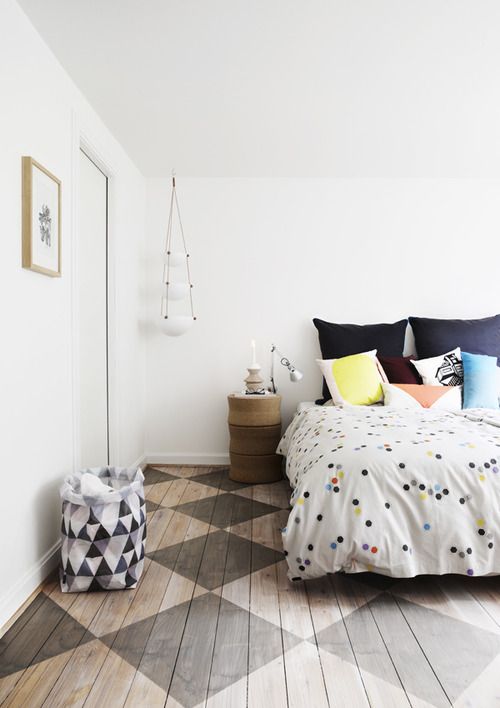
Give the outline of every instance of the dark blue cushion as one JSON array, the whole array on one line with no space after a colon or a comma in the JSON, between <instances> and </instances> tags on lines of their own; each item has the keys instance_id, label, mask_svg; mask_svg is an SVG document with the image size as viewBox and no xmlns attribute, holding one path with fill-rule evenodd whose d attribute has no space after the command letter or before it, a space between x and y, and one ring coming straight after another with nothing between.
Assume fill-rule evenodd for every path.
<instances>
[{"instance_id":1,"label":"dark blue cushion","mask_svg":"<svg viewBox=\"0 0 500 708\"><path fill-rule=\"evenodd\" d=\"M331 323L315 318L313 322L318 331L320 346L323 359L334 359L376 349L381 354L388 357L397 357L402 356L407 325L407 318L392 324L376 324L364 325ZM324 380L323 385L323 397L326 401L332 397Z\"/></svg>"},{"instance_id":2,"label":"dark blue cushion","mask_svg":"<svg viewBox=\"0 0 500 708\"><path fill-rule=\"evenodd\" d=\"M495 356L500 365L500 314L487 318L472 320L446 319L437 319L413 317L409 318L415 337L417 354L419 359L437 356L459 347L463 350L471 353Z\"/></svg>"}]
</instances>

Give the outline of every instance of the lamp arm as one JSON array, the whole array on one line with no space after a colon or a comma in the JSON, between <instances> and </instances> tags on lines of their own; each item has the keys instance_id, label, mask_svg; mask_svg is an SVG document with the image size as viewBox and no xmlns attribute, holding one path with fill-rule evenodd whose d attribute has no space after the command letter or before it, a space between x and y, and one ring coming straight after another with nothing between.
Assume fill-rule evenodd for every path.
<instances>
[{"instance_id":1,"label":"lamp arm","mask_svg":"<svg viewBox=\"0 0 500 708\"><path fill-rule=\"evenodd\" d=\"M293 371L296 367L291 363L289 359L280 352L275 345L272 345L272 352L276 352L276 354L280 357L280 361L281 365L285 366L289 371Z\"/></svg>"},{"instance_id":2,"label":"lamp arm","mask_svg":"<svg viewBox=\"0 0 500 708\"><path fill-rule=\"evenodd\" d=\"M280 364L287 368L290 373L290 376L294 375L299 377L291 380L300 380L302 377L302 373L296 369L296 367L291 363L289 359L282 354L273 343L271 346L271 372L270 379L271 387L270 389L272 393L276 394L277 391L275 383L274 374L274 365L275 353L280 357Z\"/></svg>"}]
</instances>

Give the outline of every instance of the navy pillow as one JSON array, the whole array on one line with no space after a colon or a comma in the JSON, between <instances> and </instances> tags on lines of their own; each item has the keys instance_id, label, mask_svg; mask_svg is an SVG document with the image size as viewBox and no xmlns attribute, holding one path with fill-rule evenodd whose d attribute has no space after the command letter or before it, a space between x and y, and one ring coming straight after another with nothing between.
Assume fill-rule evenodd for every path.
<instances>
[{"instance_id":1,"label":"navy pillow","mask_svg":"<svg viewBox=\"0 0 500 708\"><path fill-rule=\"evenodd\" d=\"M409 318L415 337L416 348L419 359L430 358L459 347L463 350L472 353L493 356L497 357L497 363L500 364L500 314L490 317L475 320L443 319L437 319L413 317Z\"/></svg>"},{"instance_id":2,"label":"navy pillow","mask_svg":"<svg viewBox=\"0 0 500 708\"><path fill-rule=\"evenodd\" d=\"M331 323L315 318L313 322L318 331L322 359L334 359L376 349L378 353L390 357L397 357L402 356L407 325L407 318L392 324L378 324L364 325ZM324 400L329 400L331 396L325 381L323 381L323 394Z\"/></svg>"}]
</instances>

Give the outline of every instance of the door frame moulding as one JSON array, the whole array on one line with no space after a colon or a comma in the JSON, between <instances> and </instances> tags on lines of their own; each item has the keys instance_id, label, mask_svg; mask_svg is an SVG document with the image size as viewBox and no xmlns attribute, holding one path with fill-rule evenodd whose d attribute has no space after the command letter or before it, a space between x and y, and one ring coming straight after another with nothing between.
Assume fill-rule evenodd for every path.
<instances>
[{"instance_id":1,"label":"door frame moulding","mask_svg":"<svg viewBox=\"0 0 500 708\"><path fill-rule=\"evenodd\" d=\"M80 359L78 315L79 311L79 290L78 259L79 237L80 151L84 152L107 179L107 323L108 437L109 465L119 465L119 441L118 436L119 424L117 398L116 365L117 338L116 329L116 244L114 224L116 223L113 207L114 203L113 195L116 170L104 147L92 138L92 133L81 121L77 113L73 110L72 121L72 152L71 227L73 237L71 247L71 300L72 380L73 418L73 471L79 470L81 465L80 414Z\"/></svg>"}]
</instances>

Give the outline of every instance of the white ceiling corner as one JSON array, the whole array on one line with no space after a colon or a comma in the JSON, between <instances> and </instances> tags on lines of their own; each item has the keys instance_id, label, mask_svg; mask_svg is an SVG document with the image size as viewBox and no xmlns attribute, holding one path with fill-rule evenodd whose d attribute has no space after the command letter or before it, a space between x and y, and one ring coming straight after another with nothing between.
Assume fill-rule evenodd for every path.
<instances>
[{"instance_id":1,"label":"white ceiling corner","mask_svg":"<svg viewBox=\"0 0 500 708\"><path fill-rule=\"evenodd\" d=\"M39 0L18 0L58 59L146 176L168 176L173 165L182 176L291 177L498 176L500 167L500 3L494 0L334 0Z\"/></svg>"}]
</instances>

